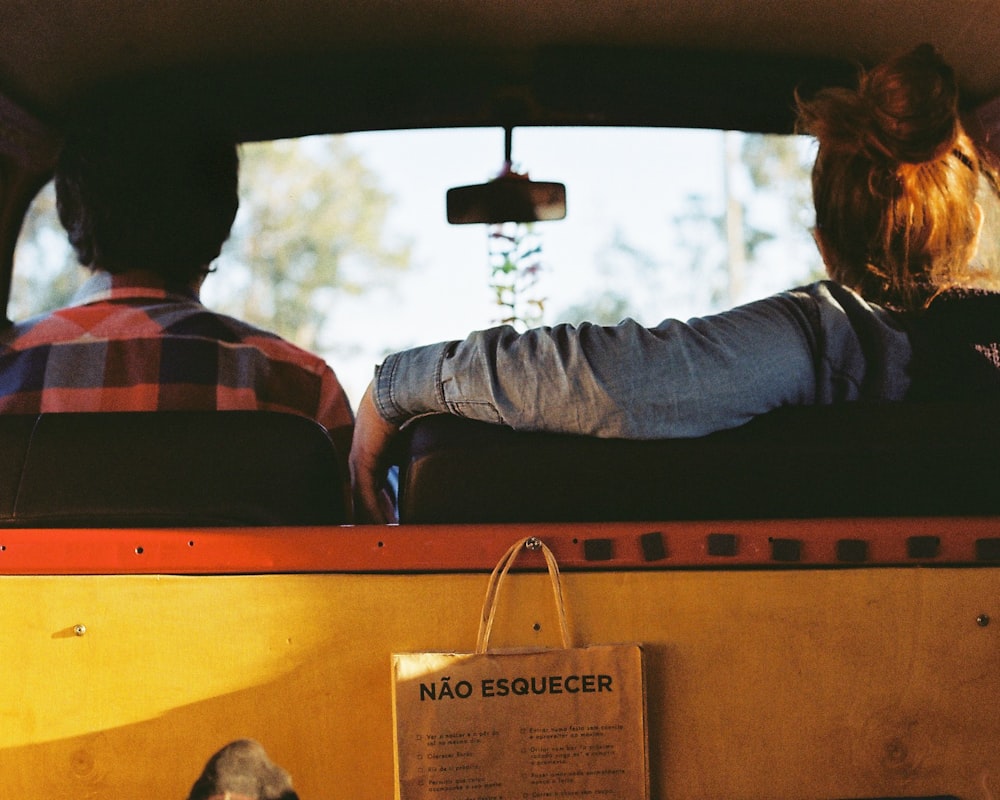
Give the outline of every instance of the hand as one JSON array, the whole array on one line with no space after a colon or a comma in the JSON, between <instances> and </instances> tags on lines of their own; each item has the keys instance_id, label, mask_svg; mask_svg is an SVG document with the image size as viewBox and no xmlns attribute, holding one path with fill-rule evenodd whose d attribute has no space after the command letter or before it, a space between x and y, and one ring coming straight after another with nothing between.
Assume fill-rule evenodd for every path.
<instances>
[{"instance_id":1,"label":"hand","mask_svg":"<svg viewBox=\"0 0 1000 800\"><path fill-rule=\"evenodd\" d=\"M388 523L397 521L393 499L384 484L386 471L385 457L392 439L397 435L399 428L385 420L379 413L372 398L373 386L369 385L362 398L357 409L354 431L349 460L349 465L354 501L355 521L361 523Z\"/></svg>"}]
</instances>

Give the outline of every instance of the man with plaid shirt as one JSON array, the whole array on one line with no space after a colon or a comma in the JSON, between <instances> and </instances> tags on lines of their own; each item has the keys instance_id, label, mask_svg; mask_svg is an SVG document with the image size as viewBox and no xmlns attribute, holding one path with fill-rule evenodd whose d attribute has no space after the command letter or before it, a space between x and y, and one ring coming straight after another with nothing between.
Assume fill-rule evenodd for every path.
<instances>
[{"instance_id":1,"label":"man with plaid shirt","mask_svg":"<svg viewBox=\"0 0 1000 800\"><path fill-rule=\"evenodd\" d=\"M59 215L80 262L93 273L68 307L9 327L0 334L0 412L15 413L82 411L211 410L273 410L304 415L320 422L347 454L353 417L350 404L332 369L322 359L270 333L233 318L214 313L199 302L199 289L229 235L238 205L238 154L232 141L157 120L136 128L107 117L79 128L68 136L55 172Z\"/></svg>"}]
</instances>

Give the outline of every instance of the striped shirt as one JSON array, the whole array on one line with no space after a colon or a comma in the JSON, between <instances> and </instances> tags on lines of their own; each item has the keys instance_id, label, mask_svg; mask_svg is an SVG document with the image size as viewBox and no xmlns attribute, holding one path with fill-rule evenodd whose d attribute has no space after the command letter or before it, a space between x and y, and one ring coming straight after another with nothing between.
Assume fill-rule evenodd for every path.
<instances>
[{"instance_id":1,"label":"striped shirt","mask_svg":"<svg viewBox=\"0 0 1000 800\"><path fill-rule=\"evenodd\" d=\"M322 359L270 333L233 318L214 313L200 303L196 290L167 288L160 279L144 271L115 275L97 270L80 289L69 306L11 326L0 334L0 412L17 413L88 411L215 410L271 410L302 415L316 420L331 431L352 426L353 416L348 399L332 369Z\"/></svg>"}]
</instances>

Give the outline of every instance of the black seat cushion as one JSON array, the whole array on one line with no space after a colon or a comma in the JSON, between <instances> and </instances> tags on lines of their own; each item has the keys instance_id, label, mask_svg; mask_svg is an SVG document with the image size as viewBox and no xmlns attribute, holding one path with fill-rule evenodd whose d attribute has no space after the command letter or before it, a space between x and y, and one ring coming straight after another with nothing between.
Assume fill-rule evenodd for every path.
<instances>
[{"instance_id":1,"label":"black seat cushion","mask_svg":"<svg viewBox=\"0 0 1000 800\"><path fill-rule=\"evenodd\" d=\"M338 524L348 520L347 488L341 462L325 429L305 417L269 412L130 412L0 415L0 525L11 527L90 527Z\"/></svg>"},{"instance_id":2,"label":"black seat cushion","mask_svg":"<svg viewBox=\"0 0 1000 800\"><path fill-rule=\"evenodd\" d=\"M423 418L410 425L400 453L400 522L419 523L665 520L993 514L1000 512L1000 407L994 404L899 404L787 407L739 428L696 439L629 441L565 435L527 433L443 415Z\"/></svg>"}]
</instances>

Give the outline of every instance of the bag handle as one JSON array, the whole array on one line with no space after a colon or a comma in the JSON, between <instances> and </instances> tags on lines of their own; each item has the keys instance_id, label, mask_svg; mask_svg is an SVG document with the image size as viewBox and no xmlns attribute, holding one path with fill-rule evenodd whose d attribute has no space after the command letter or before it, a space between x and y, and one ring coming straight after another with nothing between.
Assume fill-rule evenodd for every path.
<instances>
[{"instance_id":1,"label":"bag handle","mask_svg":"<svg viewBox=\"0 0 1000 800\"><path fill-rule=\"evenodd\" d=\"M511 568L522 550L541 550L544 556L553 591L563 646L568 649L571 644L560 574L557 562L551 550L538 537L525 537L511 546L501 558L490 576L484 601L477 638L476 653L481 655L487 651L498 605L500 589Z\"/></svg>"}]
</instances>

